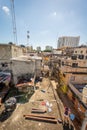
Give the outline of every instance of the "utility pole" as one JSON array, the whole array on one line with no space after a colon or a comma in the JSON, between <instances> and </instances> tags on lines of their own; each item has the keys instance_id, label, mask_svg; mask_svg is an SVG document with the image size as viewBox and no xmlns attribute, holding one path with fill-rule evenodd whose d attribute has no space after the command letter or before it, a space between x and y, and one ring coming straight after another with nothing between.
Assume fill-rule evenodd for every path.
<instances>
[{"instance_id":1,"label":"utility pole","mask_svg":"<svg viewBox=\"0 0 87 130\"><path fill-rule=\"evenodd\" d=\"M10 0L11 4L11 8L12 18L13 30L14 42L16 45L17 43L17 33L16 24L15 11L14 4L14 0Z\"/></svg>"}]
</instances>

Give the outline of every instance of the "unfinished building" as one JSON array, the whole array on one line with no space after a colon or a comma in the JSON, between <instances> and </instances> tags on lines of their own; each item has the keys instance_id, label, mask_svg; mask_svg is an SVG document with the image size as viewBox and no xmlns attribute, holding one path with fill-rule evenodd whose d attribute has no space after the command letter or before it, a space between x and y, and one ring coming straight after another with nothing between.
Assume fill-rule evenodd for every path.
<instances>
[{"instance_id":1,"label":"unfinished building","mask_svg":"<svg viewBox=\"0 0 87 130\"><path fill-rule=\"evenodd\" d=\"M38 57L34 57L24 56L20 56L22 57L13 58L11 59L12 65L11 63L11 68L13 76L14 82L15 84L19 82L19 79L25 75L25 78L27 74L29 77L33 77L35 76L33 75L40 76L41 74L41 70L42 62L42 58ZM30 76L29 75L30 73Z\"/></svg>"}]
</instances>

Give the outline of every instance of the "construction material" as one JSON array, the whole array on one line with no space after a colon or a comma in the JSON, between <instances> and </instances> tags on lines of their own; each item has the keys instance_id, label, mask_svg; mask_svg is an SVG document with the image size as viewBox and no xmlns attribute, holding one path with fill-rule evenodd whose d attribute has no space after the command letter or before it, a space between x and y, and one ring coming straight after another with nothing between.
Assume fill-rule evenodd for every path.
<instances>
[{"instance_id":1,"label":"construction material","mask_svg":"<svg viewBox=\"0 0 87 130\"><path fill-rule=\"evenodd\" d=\"M53 116L48 116L35 114L29 114L27 115L23 115L24 117L27 116L31 116L44 118L51 119L57 119Z\"/></svg>"},{"instance_id":2,"label":"construction material","mask_svg":"<svg viewBox=\"0 0 87 130\"><path fill-rule=\"evenodd\" d=\"M44 107L42 108L32 108L32 111L43 111L41 112L45 111L46 113L47 109L48 108Z\"/></svg>"},{"instance_id":3,"label":"construction material","mask_svg":"<svg viewBox=\"0 0 87 130\"><path fill-rule=\"evenodd\" d=\"M35 113L44 113L48 111L45 109L32 109L32 111L30 112Z\"/></svg>"},{"instance_id":4,"label":"construction material","mask_svg":"<svg viewBox=\"0 0 87 130\"><path fill-rule=\"evenodd\" d=\"M53 118L49 116L43 116L39 115L41 116L37 115L33 115L29 114L31 115L24 115L25 119L30 119L34 120L47 122L52 123L56 123L57 125L57 121L53 116Z\"/></svg>"},{"instance_id":5,"label":"construction material","mask_svg":"<svg viewBox=\"0 0 87 130\"><path fill-rule=\"evenodd\" d=\"M47 91L45 90L41 90L41 92L45 93Z\"/></svg>"}]
</instances>

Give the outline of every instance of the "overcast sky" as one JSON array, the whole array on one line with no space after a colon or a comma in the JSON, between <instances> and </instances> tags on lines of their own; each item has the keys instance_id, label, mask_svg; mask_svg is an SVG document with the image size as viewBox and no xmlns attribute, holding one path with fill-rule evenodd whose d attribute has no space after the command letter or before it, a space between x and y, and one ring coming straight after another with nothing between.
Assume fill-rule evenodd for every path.
<instances>
[{"instance_id":1,"label":"overcast sky","mask_svg":"<svg viewBox=\"0 0 87 130\"><path fill-rule=\"evenodd\" d=\"M15 9L16 23L17 31L17 35L18 43L26 45L27 43L27 32L29 29L30 35L29 44L36 48L36 46L41 46L43 49L46 45L50 45L54 47L55 48L57 47L57 43L58 37L63 36L80 36L80 44L82 43L86 43L87 41L87 0L14 0ZM0 43L7 43L11 41L14 42L12 23L11 9L11 5L10 1L12 0L0 0Z\"/></svg>"}]
</instances>

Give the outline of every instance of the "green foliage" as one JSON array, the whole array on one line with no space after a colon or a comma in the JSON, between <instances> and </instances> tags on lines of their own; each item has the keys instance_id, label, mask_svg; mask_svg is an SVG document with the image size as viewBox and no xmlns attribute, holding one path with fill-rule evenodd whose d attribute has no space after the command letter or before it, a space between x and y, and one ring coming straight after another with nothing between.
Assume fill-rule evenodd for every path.
<instances>
[{"instance_id":1,"label":"green foliage","mask_svg":"<svg viewBox=\"0 0 87 130\"><path fill-rule=\"evenodd\" d=\"M53 52L50 50L44 50L44 52Z\"/></svg>"}]
</instances>

